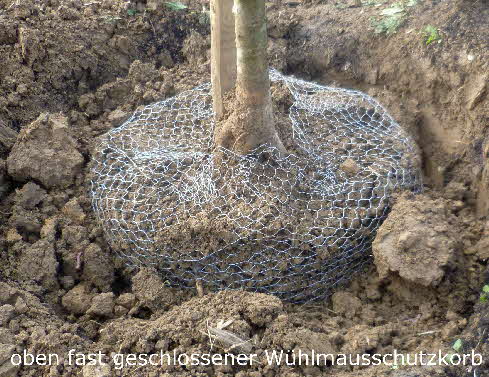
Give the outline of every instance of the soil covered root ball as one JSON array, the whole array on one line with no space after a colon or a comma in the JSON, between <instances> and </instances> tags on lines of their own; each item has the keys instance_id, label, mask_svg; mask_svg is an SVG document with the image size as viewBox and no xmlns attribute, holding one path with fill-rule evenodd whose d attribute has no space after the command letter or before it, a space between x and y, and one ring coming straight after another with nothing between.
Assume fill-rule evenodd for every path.
<instances>
[{"instance_id":1,"label":"soil covered root ball","mask_svg":"<svg viewBox=\"0 0 489 377\"><path fill-rule=\"evenodd\" d=\"M166 100L149 105L139 110L121 126L102 136L93 157L91 194L95 211L114 250L132 266L154 266L170 284L194 288L197 280L210 290L241 288L273 294L288 301L303 302L328 296L333 288L348 279L369 260L371 244L377 230L389 211L389 199L395 190L419 191L421 183L417 150L412 140L375 100L360 92L322 86L282 75L272 70L270 77L277 132L287 151L281 154L271 145L263 145L244 156L213 144L214 118L209 83Z\"/></svg>"}]
</instances>

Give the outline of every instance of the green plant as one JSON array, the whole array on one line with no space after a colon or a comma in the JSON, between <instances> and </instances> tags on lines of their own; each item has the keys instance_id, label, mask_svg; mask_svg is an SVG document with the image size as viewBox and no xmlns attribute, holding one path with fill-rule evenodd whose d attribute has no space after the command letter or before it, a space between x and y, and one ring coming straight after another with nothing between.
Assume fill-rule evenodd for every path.
<instances>
[{"instance_id":1,"label":"green plant","mask_svg":"<svg viewBox=\"0 0 489 377\"><path fill-rule=\"evenodd\" d=\"M397 14L404 13L405 11L405 7L404 3L400 2L396 2L389 7L384 9L380 12L381 15L386 16L393 16Z\"/></svg>"},{"instance_id":2,"label":"green plant","mask_svg":"<svg viewBox=\"0 0 489 377\"><path fill-rule=\"evenodd\" d=\"M463 344L461 339L457 339L454 343L452 347L456 352L459 352L462 348L462 346Z\"/></svg>"},{"instance_id":3,"label":"green plant","mask_svg":"<svg viewBox=\"0 0 489 377\"><path fill-rule=\"evenodd\" d=\"M385 34L387 35L394 34L403 23L407 16L408 8L415 6L419 0L403 0L392 4L380 12L380 17L375 17L371 18L371 23L373 27L376 34Z\"/></svg>"},{"instance_id":4,"label":"green plant","mask_svg":"<svg viewBox=\"0 0 489 377\"><path fill-rule=\"evenodd\" d=\"M127 9L127 14L130 16L135 16L137 14L137 10L135 9Z\"/></svg>"},{"instance_id":5,"label":"green plant","mask_svg":"<svg viewBox=\"0 0 489 377\"><path fill-rule=\"evenodd\" d=\"M481 302L485 302L489 300L489 284L485 284L482 289L482 293L480 295L479 301Z\"/></svg>"},{"instance_id":6,"label":"green plant","mask_svg":"<svg viewBox=\"0 0 489 377\"><path fill-rule=\"evenodd\" d=\"M427 25L422 31L423 31L424 39L426 45L428 45L434 42L436 42L440 43L441 41L441 37L437 28L431 25Z\"/></svg>"},{"instance_id":7,"label":"green plant","mask_svg":"<svg viewBox=\"0 0 489 377\"><path fill-rule=\"evenodd\" d=\"M374 29L375 34L383 34L390 35L395 33L404 21L404 14L394 14L390 16L378 19L374 18L371 19L371 23Z\"/></svg>"},{"instance_id":8,"label":"green plant","mask_svg":"<svg viewBox=\"0 0 489 377\"><path fill-rule=\"evenodd\" d=\"M171 9L172 10L178 11L183 10L188 8L187 6L179 2L175 2L171 1L173 2L165 2L165 6Z\"/></svg>"}]
</instances>

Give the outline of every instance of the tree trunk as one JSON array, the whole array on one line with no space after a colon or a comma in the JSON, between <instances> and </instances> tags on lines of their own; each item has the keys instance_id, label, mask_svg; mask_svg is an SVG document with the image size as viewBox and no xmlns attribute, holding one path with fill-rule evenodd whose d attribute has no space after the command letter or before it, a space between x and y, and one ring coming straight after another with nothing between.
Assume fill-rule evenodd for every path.
<instances>
[{"instance_id":1,"label":"tree trunk","mask_svg":"<svg viewBox=\"0 0 489 377\"><path fill-rule=\"evenodd\" d=\"M248 154L258 147L265 144L276 147L282 153L286 152L274 126L273 112L270 94L269 72L267 58L267 38L265 4L264 0L235 0L234 5L236 42L237 52L237 77L235 102L224 107L233 113L227 119L217 123L215 136L215 142L217 146L221 146L240 154Z\"/></svg>"},{"instance_id":2,"label":"tree trunk","mask_svg":"<svg viewBox=\"0 0 489 377\"><path fill-rule=\"evenodd\" d=\"M235 31L234 16L232 12L233 4L233 0L212 0L210 5L211 21L211 72L212 86L213 108L216 116L216 120L222 119L224 112L223 102L226 94L231 91L235 91L236 77L236 52Z\"/></svg>"}]
</instances>

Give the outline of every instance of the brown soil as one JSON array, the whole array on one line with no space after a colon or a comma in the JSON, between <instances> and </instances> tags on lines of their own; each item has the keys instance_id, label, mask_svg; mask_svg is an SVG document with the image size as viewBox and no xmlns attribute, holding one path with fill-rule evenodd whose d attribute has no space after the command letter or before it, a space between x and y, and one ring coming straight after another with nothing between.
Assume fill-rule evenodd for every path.
<instances>
[{"instance_id":1,"label":"brown soil","mask_svg":"<svg viewBox=\"0 0 489 377\"><path fill-rule=\"evenodd\" d=\"M173 11L158 1L84 2L73 0L27 1L0 0L0 221L2 260L0 271L0 376L237 376L241 377L276 376L488 376L489 300L480 297L482 288L488 282L489 136L488 132L489 6L486 0L421 1L407 10L403 24L390 36L374 34L370 23L387 5L376 7L373 1L303 1L268 4L271 64L280 71L327 84L360 89L377 98L416 139L422 151L426 190L421 196L401 195L381 230L373 248L375 263L326 301L306 306L287 304L272 296L240 291L227 291L196 297L195 291L171 288L150 270L132 271L110 249L95 218L88 193L88 166L97 136L120 124L140 105L162 99L209 80L209 24L200 2L183 11ZM462 351L483 353L484 365L473 367L412 367L316 365L266 365L265 350L276 350L350 354L400 352L455 352L451 345L460 338ZM73 348L83 354L100 351L111 358L116 354L170 352L255 353L257 362L246 366L128 366L118 370L116 364L76 366L68 365L67 354ZM13 366L9 356L26 351L39 354L56 353L65 358L56 366ZM430 24L438 28L442 43L425 44L421 29ZM344 170L355 169L347 162Z\"/></svg>"}]
</instances>

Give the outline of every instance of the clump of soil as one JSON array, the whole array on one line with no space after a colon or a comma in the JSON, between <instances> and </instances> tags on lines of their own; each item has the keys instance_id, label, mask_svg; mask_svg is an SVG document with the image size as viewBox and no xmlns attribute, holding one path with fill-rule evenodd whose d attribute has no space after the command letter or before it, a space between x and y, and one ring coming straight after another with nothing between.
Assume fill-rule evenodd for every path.
<instances>
[{"instance_id":1,"label":"clump of soil","mask_svg":"<svg viewBox=\"0 0 489 377\"><path fill-rule=\"evenodd\" d=\"M42 114L38 119L22 130L14 144L7 160L8 174L18 181L36 180L48 188L56 187L65 188L73 184L75 177L80 174L84 161L83 156L78 152L77 144L70 134L67 117Z\"/></svg>"},{"instance_id":2,"label":"clump of soil","mask_svg":"<svg viewBox=\"0 0 489 377\"><path fill-rule=\"evenodd\" d=\"M457 236L461 233L456 217L450 213L449 208L443 199L431 200L422 195L410 198L404 197L397 201L391 213L379 229L372 247L376 266L381 278L385 278L391 273L397 274L404 280L424 286L435 286L439 284L446 271L454 262L455 254L460 252L461 245Z\"/></svg>"}]
</instances>

